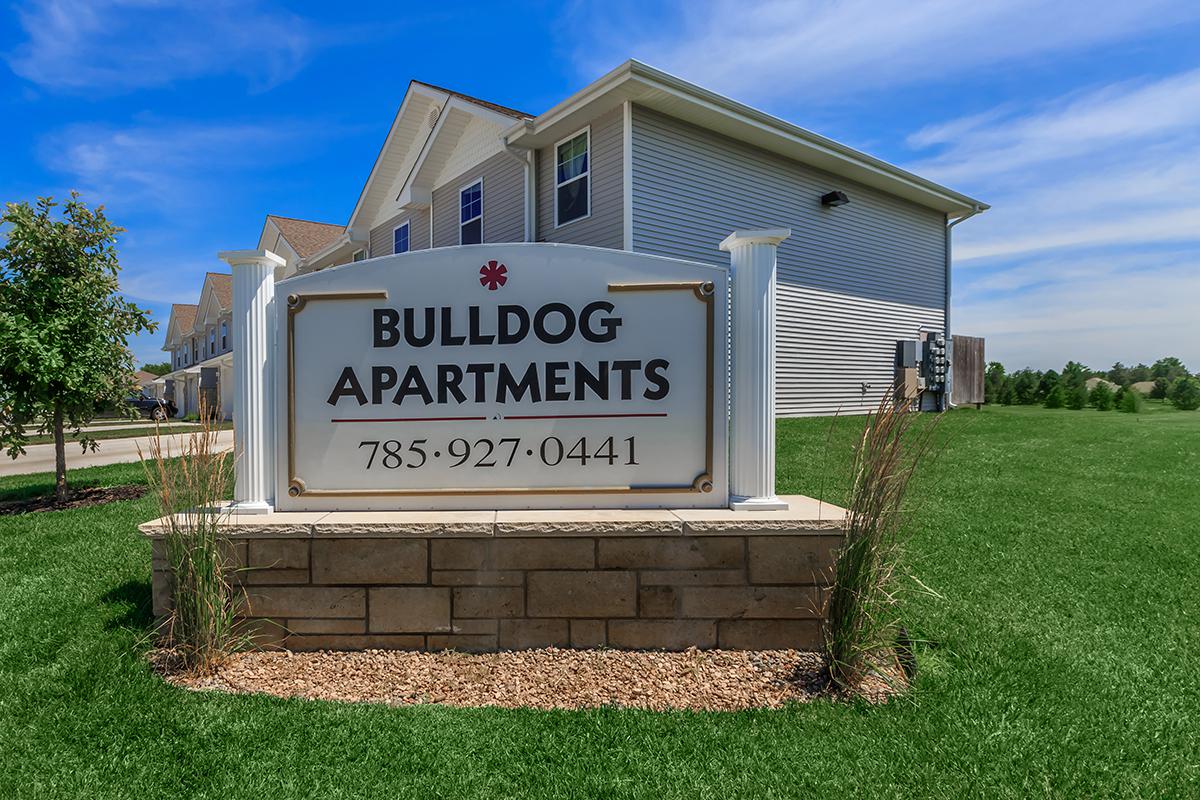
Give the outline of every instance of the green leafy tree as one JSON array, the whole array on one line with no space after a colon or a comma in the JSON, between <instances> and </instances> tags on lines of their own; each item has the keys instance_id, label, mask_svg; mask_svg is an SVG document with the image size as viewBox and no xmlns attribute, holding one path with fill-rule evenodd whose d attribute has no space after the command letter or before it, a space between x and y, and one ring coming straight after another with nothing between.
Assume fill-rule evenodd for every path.
<instances>
[{"instance_id":1,"label":"green leafy tree","mask_svg":"<svg viewBox=\"0 0 1200 800\"><path fill-rule=\"evenodd\" d=\"M1061 385L1055 384L1046 394L1043 404L1045 408L1052 409L1060 409L1064 407L1066 400L1065 394Z\"/></svg>"},{"instance_id":2,"label":"green leafy tree","mask_svg":"<svg viewBox=\"0 0 1200 800\"><path fill-rule=\"evenodd\" d=\"M1134 383L1151 380L1152 376L1149 367L1143 363L1139 363L1134 367L1130 368L1128 374L1129 382Z\"/></svg>"},{"instance_id":3,"label":"green leafy tree","mask_svg":"<svg viewBox=\"0 0 1200 800\"><path fill-rule=\"evenodd\" d=\"M101 206L90 210L73 191L60 216L52 213L56 205L51 198L39 198L35 204L10 202L0 220L8 229L0 257L0 443L13 459L22 453L31 429L39 433L53 432L55 445L56 499L67 499L65 433L68 428L85 450L98 446L83 428L102 404L116 404L132 390L133 359L127 345L129 336L156 328L146 311L126 301L118 292L119 263L115 243L121 229L110 223Z\"/></svg>"},{"instance_id":4,"label":"green leafy tree","mask_svg":"<svg viewBox=\"0 0 1200 800\"><path fill-rule=\"evenodd\" d=\"M1181 377L1190 375L1185 365L1177 357L1166 357L1160 359L1153 364L1151 368L1151 374L1153 378L1165 378L1169 384L1173 384Z\"/></svg>"},{"instance_id":5,"label":"green leafy tree","mask_svg":"<svg viewBox=\"0 0 1200 800\"><path fill-rule=\"evenodd\" d=\"M1089 404L1101 411L1108 411L1114 409L1114 395L1111 389L1107 383L1102 380L1097 382L1089 394L1088 400Z\"/></svg>"},{"instance_id":6,"label":"green leafy tree","mask_svg":"<svg viewBox=\"0 0 1200 800\"><path fill-rule=\"evenodd\" d=\"M1200 380L1189 375L1179 377L1171 386L1168 397L1178 409L1190 411L1200 408Z\"/></svg>"},{"instance_id":7,"label":"green leafy tree","mask_svg":"<svg viewBox=\"0 0 1200 800\"><path fill-rule=\"evenodd\" d=\"M1065 389L1072 390L1080 386L1084 386L1090 374L1089 368L1079 362L1069 361L1064 367L1061 376L1061 380Z\"/></svg>"},{"instance_id":8,"label":"green leafy tree","mask_svg":"<svg viewBox=\"0 0 1200 800\"><path fill-rule=\"evenodd\" d=\"M1029 368L1025 368L1011 374L1012 385L1015 396L1015 402L1024 405L1034 404L1038 400L1037 391L1041 375Z\"/></svg>"},{"instance_id":9,"label":"green leafy tree","mask_svg":"<svg viewBox=\"0 0 1200 800\"><path fill-rule=\"evenodd\" d=\"M1143 409L1143 400L1141 394L1132 388L1127 387L1123 387L1118 391L1115 399L1117 410L1128 413L1140 413Z\"/></svg>"},{"instance_id":10,"label":"green leafy tree","mask_svg":"<svg viewBox=\"0 0 1200 800\"><path fill-rule=\"evenodd\" d=\"M1165 400L1170 389L1170 383L1166 378L1162 377L1154 378L1154 384L1150 393L1150 398L1153 399Z\"/></svg>"},{"instance_id":11,"label":"green leafy tree","mask_svg":"<svg viewBox=\"0 0 1200 800\"><path fill-rule=\"evenodd\" d=\"M163 361L165 362L149 363L145 363L139 368L143 371L151 373L160 376L165 374L171 371L171 363Z\"/></svg>"},{"instance_id":12,"label":"green leafy tree","mask_svg":"<svg viewBox=\"0 0 1200 800\"><path fill-rule=\"evenodd\" d=\"M1011 378L1006 378L1003 383L999 392L999 402L1004 405L1013 405L1016 401L1016 395L1013 388L1013 382Z\"/></svg>"},{"instance_id":13,"label":"green leafy tree","mask_svg":"<svg viewBox=\"0 0 1200 800\"><path fill-rule=\"evenodd\" d=\"M1081 384L1071 389L1066 392L1066 407L1072 410L1082 410L1087 407L1088 403L1089 394L1085 386Z\"/></svg>"},{"instance_id":14,"label":"green leafy tree","mask_svg":"<svg viewBox=\"0 0 1200 800\"><path fill-rule=\"evenodd\" d=\"M1037 391L1038 396L1044 400L1049 397L1050 392L1060 383L1060 377L1058 373L1052 369L1044 372L1039 380Z\"/></svg>"},{"instance_id":15,"label":"green leafy tree","mask_svg":"<svg viewBox=\"0 0 1200 800\"><path fill-rule=\"evenodd\" d=\"M1109 381L1119 386L1124 386L1131 382L1130 377L1130 370L1120 362L1116 362L1104 375Z\"/></svg>"},{"instance_id":16,"label":"green leafy tree","mask_svg":"<svg viewBox=\"0 0 1200 800\"><path fill-rule=\"evenodd\" d=\"M988 362L984 377L985 403L991 403L998 402L1001 390L1005 380L1005 367L999 362Z\"/></svg>"}]
</instances>

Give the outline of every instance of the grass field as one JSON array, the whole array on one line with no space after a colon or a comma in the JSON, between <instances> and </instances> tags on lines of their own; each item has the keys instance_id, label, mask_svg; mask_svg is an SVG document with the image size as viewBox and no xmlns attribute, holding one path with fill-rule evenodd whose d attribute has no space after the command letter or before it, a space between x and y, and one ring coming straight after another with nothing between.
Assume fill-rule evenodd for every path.
<instances>
[{"instance_id":1,"label":"grass field","mask_svg":"<svg viewBox=\"0 0 1200 800\"><path fill-rule=\"evenodd\" d=\"M149 619L149 549L134 527L155 514L151 498L94 509L0 518L0 797L454 797L1100 797L1200 797L1200 414L1155 410L1143 415L1016 408L953 412L943 422L946 447L918 483L919 507L910 560L915 573L942 597L913 594L904 614L914 634L932 642L920 649L916 695L881 708L823 702L782 711L729 714L662 714L606 709L580 713L373 707L188 693L162 684L140 658ZM859 420L845 417L830 434L830 420L786 421L780 427L780 490L841 499L838 482ZM142 479L138 464L74 472L75 482L125 482ZM0 500L50 489L48 475L0 479Z\"/></svg>"}]
</instances>

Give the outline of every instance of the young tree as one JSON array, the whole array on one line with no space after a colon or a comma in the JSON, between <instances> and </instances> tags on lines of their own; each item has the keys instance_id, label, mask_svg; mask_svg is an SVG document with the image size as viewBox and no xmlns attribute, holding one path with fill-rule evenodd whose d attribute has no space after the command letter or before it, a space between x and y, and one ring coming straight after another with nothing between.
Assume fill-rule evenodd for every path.
<instances>
[{"instance_id":1,"label":"young tree","mask_svg":"<svg viewBox=\"0 0 1200 800\"><path fill-rule=\"evenodd\" d=\"M165 362L145 363L139 368L143 371L151 373L160 376L165 374L171 371L171 366L170 362L164 361Z\"/></svg>"},{"instance_id":2,"label":"young tree","mask_svg":"<svg viewBox=\"0 0 1200 800\"><path fill-rule=\"evenodd\" d=\"M1005 367L999 362L992 361L988 363L985 373L985 403L994 403L998 401L1005 379Z\"/></svg>"},{"instance_id":3,"label":"young tree","mask_svg":"<svg viewBox=\"0 0 1200 800\"><path fill-rule=\"evenodd\" d=\"M1088 392L1085 386L1081 384L1067 391L1066 407L1072 410L1082 410L1088 405Z\"/></svg>"},{"instance_id":4,"label":"young tree","mask_svg":"<svg viewBox=\"0 0 1200 800\"><path fill-rule=\"evenodd\" d=\"M1043 404L1045 408L1052 409L1059 409L1063 408L1066 402L1065 394L1061 385L1055 384L1046 394L1045 399Z\"/></svg>"},{"instance_id":5,"label":"young tree","mask_svg":"<svg viewBox=\"0 0 1200 800\"><path fill-rule=\"evenodd\" d=\"M1141 394L1135 390L1129 387L1123 387L1117 392L1116 401L1117 410L1128 413L1141 413L1143 401Z\"/></svg>"},{"instance_id":6,"label":"young tree","mask_svg":"<svg viewBox=\"0 0 1200 800\"><path fill-rule=\"evenodd\" d=\"M1151 374L1153 378L1165 378L1169 384L1173 384L1178 378L1186 376L1189 374L1185 365L1176 357L1165 357L1155 362L1151 368Z\"/></svg>"},{"instance_id":7,"label":"young tree","mask_svg":"<svg viewBox=\"0 0 1200 800\"><path fill-rule=\"evenodd\" d=\"M1037 391L1041 375L1028 367L1015 372L1010 376L1015 397L1015 402L1024 405L1034 404L1038 400Z\"/></svg>"},{"instance_id":8,"label":"young tree","mask_svg":"<svg viewBox=\"0 0 1200 800\"><path fill-rule=\"evenodd\" d=\"M1169 399L1179 410L1195 410L1200 408L1200 379L1189 376L1181 376L1172 384L1169 394Z\"/></svg>"},{"instance_id":9,"label":"young tree","mask_svg":"<svg viewBox=\"0 0 1200 800\"><path fill-rule=\"evenodd\" d=\"M1112 391L1108 384L1102 380L1099 380L1091 391L1088 398L1089 403L1100 411L1105 411L1112 410L1114 406L1114 396Z\"/></svg>"},{"instance_id":10,"label":"young tree","mask_svg":"<svg viewBox=\"0 0 1200 800\"><path fill-rule=\"evenodd\" d=\"M1131 382L1129 377L1130 371L1125 365L1118 361L1108 370L1105 376L1109 381L1119 386L1124 386Z\"/></svg>"},{"instance_id":11,"label":"young tree","mask_svg":"<svg viewBox=\"0 0 1200 800\"><path fill-rule=\"evenodd\" d=\"M1038 396L1044 400L1049 397L1051 392L1060 382L1060 375L1052 369L1042 374L1037 389Z\"/></svg>"},{"instance_id":12,"label":"young tree","mask_svg":"<svg viewBox=\"0 0 1200 800\"><path fill-rule=\"evenodd\" d=\"M85 449L96 449L96 441L82 429L101 404L118 404L132 389L133 358L126 344L129 336L156 328L146 311L126 301L118 292L119 263L114 242L121 229L108 222L102 206L91 210L72 192L60 218L52 214L53 198L39 198L34 206L26 202L8 204L0 222L8 226L6 241L0 251L0 376L0 444L13 459L23 453L30 427L41 433L52 430L55 442L56 499L66 499L65 429L69 429Z\"/></svg>"},{"instance_id":13,"label":"young tree","mask_svg":"<svg viewBox=\"0 0 1200 800\"><path fill-rule=\"evenodd\" d=\"M1084 385L1090 373L1089 369L1081 363L1073 361L1069 361L1064 367L1060 379L1066 389L1071 390Z\"/></svg>"},{"instance_id":14,"label":"young tree","mask_svg":"<svg viewBox=\"0 0 1200 800\"><path fill-rule=\"evenodd\" d=\"M1149 395L1151 399L1165 400L1170 389L1170 384L1166 378L1162 377L1154 378L1154 384Z\"/></svg>"}]
</instances>

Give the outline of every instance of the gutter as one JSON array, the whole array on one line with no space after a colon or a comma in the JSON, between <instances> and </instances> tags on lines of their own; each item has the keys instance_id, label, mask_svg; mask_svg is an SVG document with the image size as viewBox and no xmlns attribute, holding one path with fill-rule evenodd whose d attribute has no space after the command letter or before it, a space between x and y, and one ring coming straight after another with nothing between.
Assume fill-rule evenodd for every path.
<instances>
[{"instance_id":1,"label":"gutter","mask_svg":"<svg viewBox=\"0 0 1200 800\"><path fill-rule=\"evenodd\" d=\"M945 333L950 366L947 372L946 388L939 401L939 410L944 411L952 407L950 399L953 388L953 358L951 326L952 251L952 230L954 226L988 209L987 205L975 203L968 212L952 221L947 222L945 226L944 275L944 321L943 326Z\"/></svg>"},{"instance_id":2,"label":"gutter","mask_svg":"<svg viewBox=\"0 0 1200 800\"><path fill-rule=\"evenodd\" d=\"M536 176L534 167L535 159L535 149L505 143L503 152L521 164L524 170L523 193L523 215L524 219L523 238L525 242L534 242L536 227L535 223L536 205Z\"/></svg>"}]
</instances>

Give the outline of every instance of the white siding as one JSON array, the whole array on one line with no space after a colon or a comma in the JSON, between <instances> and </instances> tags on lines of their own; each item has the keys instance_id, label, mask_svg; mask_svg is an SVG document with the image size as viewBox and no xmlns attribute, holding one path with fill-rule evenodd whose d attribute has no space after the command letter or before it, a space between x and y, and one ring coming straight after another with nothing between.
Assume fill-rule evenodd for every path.
<instances>
[{"instance_id":1,"label":"white siding","mask_svg":"<svg viewBox=\"0 0 1200 800\"><path fill-rule=\"evenodd\" d=\"M633 250L723 265L728 260L716 246L735 228L789 227L794 233L779 249L777 413L782 416L856 412L873 406L892 382L896 339L915 337L921 327L940 330L944 322L944 216L937 212L637 106L633 110ZM839 208L822 208L818 197L834 189L845 191L851 202Z\"/></svg>"}]
</instances>

